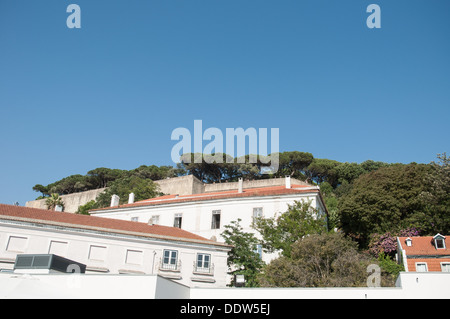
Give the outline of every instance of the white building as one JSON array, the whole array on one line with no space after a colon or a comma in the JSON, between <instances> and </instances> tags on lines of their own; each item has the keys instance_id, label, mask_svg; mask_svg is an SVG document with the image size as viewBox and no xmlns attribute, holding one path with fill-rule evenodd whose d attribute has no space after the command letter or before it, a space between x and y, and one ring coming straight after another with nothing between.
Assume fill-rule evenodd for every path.
<instances>
[{"instance_id":1,"label":"white building","mask_svg":"<svg viewBox=\"0 0 450 319\"><path fill-rule=\"evenodd\" d=\"M227 253L232 247L212 241L178 228L96 217L0 204L0 272L8 272L13 270L17 254L54 254L86 265L86 274L124 274L159 275L190 287L225 287L227 283Z\"/></svg>"},{"instance_id":2,"label":"white building","mask_svg":"<svg viewBox=\"0 0 450 319\"><path fill-rule=\"evenodd\" d=\"M296 201L310 201L312 208L317 209L319 215L327 214L325 205L318 187L294 180L292 184L290 177L286 177L282 185L258 186L262 183L252 183L250 188L241 180L237 185L237 189L207 192L197 194L183 195L172 194L133 203L117 206L118 200L107 208L93 210L89 213L94 216L168 226L177 227L214 241L223 242L222 234L225 225L229 225L233 221L240 219L244 231L256 233L251 227L252 221L254 216L275 217L288 209L288 205L292 205ZM277 256L273 254L265 254L259 249L262 258L266 263Z\"/></svg>"}]
</instances>

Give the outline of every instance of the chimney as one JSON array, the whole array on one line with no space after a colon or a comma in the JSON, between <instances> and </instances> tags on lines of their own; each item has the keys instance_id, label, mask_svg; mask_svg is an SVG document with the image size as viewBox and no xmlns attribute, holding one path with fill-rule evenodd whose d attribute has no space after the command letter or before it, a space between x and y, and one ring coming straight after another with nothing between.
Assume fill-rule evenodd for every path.
<instances>
[{"instance_id":1,"label":"chimney","mask_svg":"<svg viewBox=\"0 0 450 319\"><path fill-rule=\"evenodd\" d=\"M285 176L285 180L286 188L289 189L291 188L291 183L290 176Z\"/></svg>"},{"instance_id":2,"label":"chimney","mask_svg":"<svg viewBox=\"0 0 450 319\"><path fill-rule=\"evenodd\" d=\"M118 206L119 206L119 202L120 198L119 196L114 194L115 195L112 195L111 201L111 205L110 205L111 207Z\"/></svg>"},{"instance_id":3,"label":"chimney","mask_svg":"<svg viewBox=\"0 0 450 319\"><path fill-rule=\"evenodd\" d=\"M128 204L130 204L134 203L135 198L135 194L134 193L130 193L129 195Z\"/></svg>"},{"instance_id":4,"label":"chimney","mask_svg":"<svg viewBox=\"0 0 450 319\"><path fill-rule=\"evenodd\" d=\"M239 178L238 183L238 193L242 193L243 191L243 179L241 178Z\"/></svg>"}]
</instances>

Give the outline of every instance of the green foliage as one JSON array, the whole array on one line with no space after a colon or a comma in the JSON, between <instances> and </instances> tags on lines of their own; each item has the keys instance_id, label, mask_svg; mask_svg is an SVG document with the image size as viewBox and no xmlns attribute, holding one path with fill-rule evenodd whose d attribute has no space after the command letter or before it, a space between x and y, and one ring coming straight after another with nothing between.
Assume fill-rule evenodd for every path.
<instances>
[{"instance_id":1,"label":"green foliage","mask_svg":"<svg viewBox=\"0 0 450 319\"><path fill-rule=\"evenodd\" d=\"M439 160L437 163L433 162L430 164L431 168L425 179L426 190L421 193L420 200L424 207L424 211L429 221L426 225L423 226L422 230L430 234L435 234L437 233L446 234L450 233L450 158L447 157L446 152L437 156Z\"/></svg>"},{"instance_id":2,"label":"green foliage","mask_svg":"<svg viewBox=\"0 0 450 319\"><path fill-rule=\"evenodd\" d=\"M251 233L245 233L240 225L241 219L236 220L238 221L232 221L230 225L224 226L225 230L222 234L226 244L234 246L229 252L228 255L227 263L230 270L229 274L233 275L236 274L241 274L245 276L247 287L255 287L259 285L258 279L258 275L265 264L260 258L259 254L254 250L259 243L259 240ZM231 286L235 285L232 281Z\"/></svg>"},{"instance_id":3,"label":"green foliage","mask_svg":"<svg viewBox=\"0 0 450 319\"><path fill-rule=\"evenodd\" d=\"M366 268L372 262L367 256L362 254L358 251L357 244L339 233L324 233L307 236L292 244L292 252L291 257L283 256L272 261L265 269L260 279L261 286L274 287L348 287L365 286L367 277Z\"/></svg>"},{"instance_id":4,"label":"green foliage","mask_svg":"<svg viewBox=\"0 0 450 319\"><path fill-rule=\"evenodd\" d=\"M352 183L351 190L339 199L339 213L340 225L346 234L358 239L364 248L368 243L370 234L375 233L396 232L403 228L413 227L424 230L429 222L424 209L424 204L420 196L426 189L424 181L430 170L429 166L421 164L398 164L384 167L370 173L362 175Z\"/></svg>"},{"instance_id":5,"label":"green foliage","mask_svg":"<svg viewBox=\"0 0 450 319\"><path fill-rule=\"evenodd\" d=\"M135 201L138 201L151 198L162 194L158 190L158 186L152 180L138 177L136 176L131 176L127 177L120 178L111 183L109 187L105 191L98 195L96 201L99 208L106 207L110 206L111 200L112 195L118 195L120 198L119 205L126 204L130 193L135 193Z\"/></svg>"},{"instance_id":6,"label":"green foliage","mask_svg":"<svg viewBox=\"0 0 450 319\"><path fill-rule=\"evenodd\" d=\"M46 186L37 183L33 188L34 191L42 193L42 197L47 197L54 193L61 195L68 194L101 188L109 187L114 181L125 178L130 178L134 176L143 179L159 180L169 177L174 177L185 174L185 171L181 168L176 168L169 166L161 166L159 167L154 165L148 166L143 165L135 169L129 170L113 169L102 167L88 171L86 175L72 175L50 184Z\"/></svg>"},{"instance_id":7,"label":"green foliage","mask_svg":"<svg viewBox=\"0 0 450 319\"><path fill-rule=\"evenodd\" d=\"M89 211L93 209L99 208L99 207L98 203L94 200L92 200L85 204L86 205L79 206L78 210L74 213L78 214L89 215Z\"/></svg>"},{"instance_id":8,"label":"green foliage","mask_svg":"<svg viewBox=\"0 0 450 319\"><path fill-rule=\"evenodd\" d=\"M53 193L46 199L45 203L47 207L48 210L55 210L56 206L59 206L64 207L64 203L62 199L60 198L58 194L54 193Z\"/></svg>"},{"instance_id":9,"label":"green foliage","mask_svg":"<svg viewBox=\"0 0 450 319\"><path fill-rule=\"evenodd\" d=\"M390 275L392 280L395 280L398 276L401 271L404 271L404 268L402 264L398 264L396 261L392 260L390 256L385 254L386 253L380 253L378 258L379 266L380 266L382 271Z\"/></svg>"},{"instance_id":10,"label":"green foliage","mask_svg":"<svg viewBox=\"0 0 450 319\"><path fill-rule=\"evenodd\" d=\"M325 216L318 216L318 211L312 208L310 202L299 201L295 201L293 205L289 205L288 210L277 217L266 218L262 217L254 218L252 227L260 233L263 239L262 241L263 247L267 252L274 252L280 250L283 255L289 257L291 253L292 244L298 240L308 235L323 232L327 230Z\"/></svg>"}]
</instances>

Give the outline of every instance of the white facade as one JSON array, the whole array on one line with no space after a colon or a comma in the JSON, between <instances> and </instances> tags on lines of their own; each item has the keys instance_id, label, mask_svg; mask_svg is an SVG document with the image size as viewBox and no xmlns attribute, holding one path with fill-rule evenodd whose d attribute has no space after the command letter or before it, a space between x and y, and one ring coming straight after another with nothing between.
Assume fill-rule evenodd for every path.
<instances>
[{"instance_id":1,"label":"white facade","mask_svg":"<svg viewBox=\"0 0 450 319\"><path fill-rule=\"evenodd\" d=\"M274 217L288 210L288 205L292 205L296 201L310 201L312 207L317 209L320 214L325 214L326 210L325 206L316 187L301 188L302 192L259 196L237 197L229 196L221 199L222 194L218 194L216 199L203 200L201 196L208 196L208 194L195 195L191 197L183 196L184 201L180 202L178 197L174 197L173 201L164 199L164 203L158 204L157 199L151 201L152 205L140 206L125 206L99 210L89 212L94 216L147 223L154 223L166 226L178 226L181 222L181 228L185 230L206 238L223 242L222 232L225 230L224 226L241 219L240 224L245 232L257 233L251 226L254 215L261 214L266 218ZM262 258L266 263L273 259L276 255L262 253Z\"/></svg>"},{"instance_id":2,"label":"white facade","mask_svg":"<svg viewBox=\"0 0 450 319\"><path fill-rule=\"evenodd\" d=\"M141 299L194 299L198 301L217 299L217 304L211 302L207 303L223 310L216 315L221 315L224 311L224 303L233 304L233 300L255 300L255 302L271 303L275 299L434 299L450 299L450 273L431 273L401 272L394 287L371 288L367 287L353 288L348 287L336 288L199 288L187 287L154 275L111 275L67 274L23 275L0 273L0 299L14 298L55 299L67 298L96 299L122 299L126 298ZM284 307L272 307L272 314L276 316ZM178 312L181 305L187 305L182 301L174 302L174 306ZM295 307L295 300L293 300L291 305Z\"/></svg>"},{"instance_id":3,"label":"white facade","mask_svg":"<svg viewBox=\"0 0 450 319\"><path fill-rule=\"evenodd\" d=\"M86 274L121 274L160 275L190 287L225 287L227 283L227 253L230 248L205 241L143 236L132 233L97 230L54 224L44 224L40 222L17 220L0 215L0 272L12 271L17 254L55 254L87 265ZM198 258L201 257L201 264L198 268Z\"/></svg>"}]
</instances>

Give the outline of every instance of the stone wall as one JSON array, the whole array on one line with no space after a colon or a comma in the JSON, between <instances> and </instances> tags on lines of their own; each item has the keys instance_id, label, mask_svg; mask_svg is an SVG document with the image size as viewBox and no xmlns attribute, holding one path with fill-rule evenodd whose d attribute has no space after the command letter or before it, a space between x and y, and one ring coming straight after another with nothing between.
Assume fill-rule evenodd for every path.
<instances>
[{"instance_id":1,"label":"stone wall","mask_svg":"<svg viewBox=\"0 0 450 319\"><path fill-rule=\"evenodd\" d=\"M79 206L85 205L88 201L95 200L98 195L106 189L104 187L99 189L92 190L65 195L60 196L64 203L64 211L67 212L73 213L77 211ZM41 199L39 200L29 201L24 205L27 207L43 209L48 209L45 203L47 199Z\"/></svg>"},{"instance_id":2,"label":"stone wall","mask_svg":"<svg viewBox=\"0 0 450 319\"><path fill-rule=\"evenodd\" d=\"M238 189L239 182L230 182L207 184L204 183L192 175L178 177L155 181L159 186L161 192L165 194L170 194L187 195L212 192L217 192ZM65 195L60 195L65 205L64 211L73 213L77 211L79 206L84 205L91 200L95 200L98 195L106 189L104 188ZM243 181L243 189L250 188L273 186L280 186L285 185L286 181L285 178L274 178L272 179L255 180L247 181ZM45 203L46 199L42 199L40 200L28 201L24 206L34 208L47 209ZM291 178L291 184L310 186L308 183L295 179Z\"/></svg>"}]
</instances>

